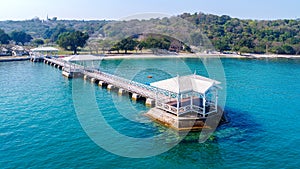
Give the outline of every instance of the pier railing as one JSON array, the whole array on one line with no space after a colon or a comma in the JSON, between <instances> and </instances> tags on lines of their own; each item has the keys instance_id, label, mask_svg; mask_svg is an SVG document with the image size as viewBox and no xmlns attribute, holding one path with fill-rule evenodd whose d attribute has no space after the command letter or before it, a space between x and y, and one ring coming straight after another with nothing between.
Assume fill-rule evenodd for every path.
<instances>
[{"instance_id":1,"label":"pier railing","mask_svg":"<svg viewBox=\"0 0 300 169\"><path fill-rule=\"evenodd\" d=\"M92 78L93 78L104 81L107 83L112 84L116 87L126 90L129 92L136 93L142 96L149 98L155 99L156 95L156 91L157 92L160 90L158 88L154 87L144 84L127 79L114 75L96 70L90 71L92 70L84 70L84 74Z\"/></svg>"}]
</instances>

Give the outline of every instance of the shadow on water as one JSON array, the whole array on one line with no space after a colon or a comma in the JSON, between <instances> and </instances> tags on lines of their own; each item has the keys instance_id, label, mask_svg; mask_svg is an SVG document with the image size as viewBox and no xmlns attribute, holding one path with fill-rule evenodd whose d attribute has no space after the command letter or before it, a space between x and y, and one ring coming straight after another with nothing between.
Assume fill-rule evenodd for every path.
<instances>
[{"instance_id":1,"label":"shadow on water","mask_svg":"<svg viewBox=\"0 0 300 169\"><path fill-rule=\"evenodd\" d=\"M183 166L188 163L190 168L221 168L227 160L225 155L227 151L223 148L238 147L246 144L250 140L257 139L256 137L258 132L264 133L262 126L254 120L254 118L247 112L227 107L225 109L228 122L223 124L219 126L212 136L205 142L200 144L198 141L199 139L199 132L191 132L177 145L169 151L160 155L156 158L167 164L173 165L175 167L179 167Z\"/></svg>"},{"instance_id":2,"label":"shadow on water","mask_svg":"<svg viewBox=\"0 0 300 169\"><path fill-rule=\"evenodd\" d=\"M242 111L237 109L229 108L231 107L226 107L225 110L225 114L226 122L222 123L216 130L208 139L204 144L204 145L208 144L218 144L221 142L227 141L239 143L243 142L247 142L250 139L255 139L254 137L259 133L263 133L264 131L262 125L256 122L249 112ZM185 144L198 143L200 134L199 132L190 132L183 138L182 139L181 144ZM181 134L177 133L180 138ZM182 135L185 135L184 132Z\"/></svg>"},{"instance_id":3,"label":"shadow on water","mask_svg":"<svg viewBox=\"0 0 300 169\"><path fill-rule=\"evenodd\" d=\"M228 107L225 107L225 108L227 123L223 124L217 128L217 129L213 135L217 141L224 141L229 140L237 142L245 142L259 132L263 132L263 128L261 124L257 123L253 117L251 116L249 112L247 112L240 110Z\"/></svg>"},{"instance_id":4,"label":"shadow on water","mask_svg":"<svg viewBox=\"0 0 300 169\"><path fill-rule=\"evenodd\" d=\"M186 144L181 142L179 144L169 151L158 156L157 159L161 160L163 162L167 165L170 165L176 168L182 168L182 166L187 166L187 168L217 168L221 166L224 160L222 156L222 154L218 144L214 143L204 143L200 144L198 143L194 143Z\"/></svg>"}]
</instances>

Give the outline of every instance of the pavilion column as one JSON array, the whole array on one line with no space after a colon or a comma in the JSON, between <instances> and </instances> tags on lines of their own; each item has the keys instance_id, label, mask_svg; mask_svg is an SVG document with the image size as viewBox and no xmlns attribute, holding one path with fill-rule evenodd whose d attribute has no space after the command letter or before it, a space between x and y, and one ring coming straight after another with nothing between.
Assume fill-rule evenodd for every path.
<instances>
[{"instance_id":1,"label":"pavilion column","mask_svg":"<svg viewBox=\"0 0 300 169\"><path fill-rule=\"evenodd\" d=\"M158 92L156 88L155 95L155 104L157 107L158 103Z\"/></svg>"},{"instance_id":2,"label":"pavilion column","mask_svg":"<svg viewBox=\"0 0 300 169\"><path fill-rule=\"evenodd\" d=\"M193 93L190 98L191 100L190 101L190 105L193 106Z\"/></svg>"},{"instance_id":3,"label":"pavilion column","mask_svg":"<svg viewBox=\"0 0 300 169\"><path fill-rule=\"evenodd\" d=\"M203 112L202 113L203 117L205 117L206 111L206 97L204 93L203 98Z\"/></svg>"},{"instance_id":4,"label":"pavilion column","mask_svg":"<svg viewBox=\"0 0 300 169\"><path fill-rule=\"evenodd\" d=\"M179 117L179 100L180 94L177 94L177 117Z\"/></svg>"},{"instance_id":5,"label":"pavilion column","mask_svg":"<svg viewBox=\"0 0 300 169\"><path fill-rule=\"evenodd\" d=\"M180 101L181 105L183 101L183 96L184 95L180 94ZM180 106L183 107L183 105Z\"/></svg>"}]
</instances>

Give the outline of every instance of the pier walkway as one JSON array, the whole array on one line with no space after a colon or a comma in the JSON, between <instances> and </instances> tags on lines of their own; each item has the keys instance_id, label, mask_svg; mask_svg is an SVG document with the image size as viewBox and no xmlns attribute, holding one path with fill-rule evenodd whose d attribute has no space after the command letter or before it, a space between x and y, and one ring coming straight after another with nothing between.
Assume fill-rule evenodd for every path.
<instances>
[{"instance_id":1,"label":"pier walkway","mask_svg":"<svg viewBox=\"0 0 300 169\"><path fill-rule=\"evenodd\" d=\"M69 71L79 73L86 79L90 79L92 82L97 83L100 85L105 85L109 86L106 88L111 89L119 89L119 93L121 94L125 92L133 93L132 94L132 98L135 100L141 97L147 98L146 103L146 104L150 105L154 105L154 101L155 101L157 96L161 97L159 98L169 99L168 94L169 96L169 92L152 86L140 83L130 80L114 75L94 69L88 68L86 68L83 66L65 61L61 59L54 59L44 58L44 62L53 66L60 68L60 69Z\"/></svg>"}]
</instances>

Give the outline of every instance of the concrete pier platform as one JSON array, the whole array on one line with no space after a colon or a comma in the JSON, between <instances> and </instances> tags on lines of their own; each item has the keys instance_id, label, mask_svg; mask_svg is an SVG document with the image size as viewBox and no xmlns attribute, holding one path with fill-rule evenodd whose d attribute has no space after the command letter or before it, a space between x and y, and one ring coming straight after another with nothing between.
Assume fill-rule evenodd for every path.
<instances>
[{"instance_id":1,"label":"concrete pier platform","mask_svg":"<svg viewBox=\"0 0 300 169\"><path fill-rule=\"evenodd\" d=\"M144 115L161 124L167 127L169 127L178 131L199 131L203 129L207 129L211 128L210 126L206 126L205 123L207 119L207 117L182 117L178 117L175 115L154 107L155 108L152 108L145 114ZM216 120L211 120L210 124L212 124L217 125L226 123L227 121L224 114L222 110L219 110L217 114L210 116Z\"/></svg>"}]
</instances>

